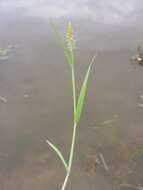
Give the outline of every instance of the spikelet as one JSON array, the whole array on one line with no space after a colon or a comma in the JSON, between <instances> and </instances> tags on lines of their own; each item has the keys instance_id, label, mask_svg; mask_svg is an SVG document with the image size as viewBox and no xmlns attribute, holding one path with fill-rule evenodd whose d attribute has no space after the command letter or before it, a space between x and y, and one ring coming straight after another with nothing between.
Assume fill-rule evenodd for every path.
<instances>
[{"instance_id":1,"label":"spikelet","mask_svg":"<svg viewBox=\"0 0 143 190\"><path fill-rule=\"evenodd\" d=\"M67 48L71 53L73 51L75 44L74 34L73 29L71 22L69 22L67 27L66 40L67 44Z\"/></svg>"}]
</instances>

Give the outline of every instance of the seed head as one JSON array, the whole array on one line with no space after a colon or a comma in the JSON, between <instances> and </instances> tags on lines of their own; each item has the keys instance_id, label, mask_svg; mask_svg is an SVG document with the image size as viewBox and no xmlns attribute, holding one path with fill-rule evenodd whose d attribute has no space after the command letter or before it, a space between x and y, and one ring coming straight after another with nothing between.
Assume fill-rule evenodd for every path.
<instances>
[{"instance_id":1,"label":"seed head","mask_svg":"<svg viewBox=\"0 0 143 190\"><path fill-rule=\"evenodd\" d=\"M66 39L67 43L67 47L70 52L73 51L75 42L74 38L74 34L73 29L71 22L69 22L67 28Z\"/></svg>"}]
</instances>

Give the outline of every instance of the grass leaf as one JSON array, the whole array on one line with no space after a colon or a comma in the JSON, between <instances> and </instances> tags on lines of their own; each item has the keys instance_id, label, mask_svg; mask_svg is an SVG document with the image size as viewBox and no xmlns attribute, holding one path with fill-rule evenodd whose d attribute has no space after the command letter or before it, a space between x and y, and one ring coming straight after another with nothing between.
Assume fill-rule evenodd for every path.
<instances>
[{"instance_id":1,"label":"grass leaf","mask_svg":"<svg viewBox=\"0 0 143 190\"><path fill-rule=\"evenodd\" d=\"M81 88L80 93L77 104L75 118L75 123L77 124L79 122L82 110L83 110L83 106L86 93L87 85L90 72L91 68L92 65L95 59L95 55L92 59L87 71L85 77Z\"/></svg>"},{"instance_id":2,"label":"grass leaf","mask_svg":"<svg viewBox=\"0 0 143 190\"><path fill-rule=\"evenodd\" d=\"M51 24L56 37L58 42L61 49L63 49L65 57L66 57L67 61L70 65L73 63L72 57L68 49L67 48L66 46L65 48L65 44L63 39L58 29L55 24L51 21L50 22Z\"/></svg>"},{"instance_id":3,"label":"grass leaf","mask_svg":"<svg viewBox=\"0 0 143 190\"><path fill-rule=\"evenodd\" d=\"M63 155L59 149L52 143L48 140L46 140L46 144L47 142L49 146L56 152L63 164L66 170L67 172L68 170L68 166L66 161L65 160Z\"/></svg>"}]
</instances>

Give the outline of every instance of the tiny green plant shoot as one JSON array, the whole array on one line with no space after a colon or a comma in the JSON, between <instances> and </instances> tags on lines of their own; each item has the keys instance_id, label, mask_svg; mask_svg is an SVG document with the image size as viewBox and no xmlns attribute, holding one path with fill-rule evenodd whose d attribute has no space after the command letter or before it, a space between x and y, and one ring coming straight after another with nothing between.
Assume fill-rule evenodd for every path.
<instances>
[{"instance_id":1,"label":"tiny green plant shoot","mask_svg":"<svg viewBox=\"0 0 143 190\"><path fill-rule=\"evenodd\" d=\"M63 51L67 62L70 68L71 74L72 87L73 99L73 129L72 140L70 150L69 157L68 161L66 161L62 153L53 143L48 140L46 140L46 144L47 142L51 148L55 151L62 162L65 168L66 172L66 174L64 182L61 188L61 190L65 190L69 177L71 170L73 159L75 144L77 128L81 115L85 98L88 80L91 69L91 67L94 61L95 57L95 55L92 59L90 63L84 78L82 86L78 97L76 97L76 93L75 76L74 65L75 67L75 42L73 28L71 23L69 22L67 27L66 40L66 44L62 37L59 31L56 26L52 23L52 27L54 31L56 37L59 43L59 44Z\"/></svg>"}]
</instances>

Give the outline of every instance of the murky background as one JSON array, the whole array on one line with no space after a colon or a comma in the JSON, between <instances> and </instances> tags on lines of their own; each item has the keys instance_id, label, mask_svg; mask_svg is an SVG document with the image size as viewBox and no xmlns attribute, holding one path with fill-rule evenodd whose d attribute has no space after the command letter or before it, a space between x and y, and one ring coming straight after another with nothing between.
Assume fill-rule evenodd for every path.
<instances>
[{"instance_id":1,"label":"murky background","mask_svg":"<svg viewBox=\"0 0 143 190\"><path fill-rule=\"evenodd\" d=\"M64 151L67 158L71 140L72 124L72 103L70 73L62 52L58 46L49 23L49 17L53 19L63 33L66 29L67 20L72 20L76 36L76 57L77 61L76 70L76 74L78 85L80 85L89 62L92 56L96 53L97 55L96 62L93 67L89 83L85 107L80 124L77 139L76 152L71 177L67 189L91 190L132 189L131 185L138 186L143 186L143 68L130 62L131 57L135 54L137 45L143 42L143 27L142 23L143 15L143 4L142 0L110 0L110 2L103 0L98 1L88 0L66 1L62 0L58 1L52 0L31 0L27 1L21 0L0 0L0 48L4 48L8 50L0 57L0 190L59 190L65 176L63 167L55 154L45 142L47 138L58 145Z\"/></svg>"}]
</instances>

